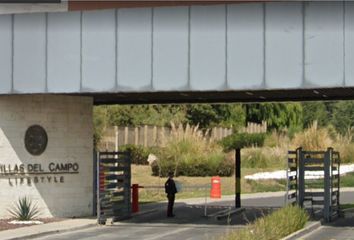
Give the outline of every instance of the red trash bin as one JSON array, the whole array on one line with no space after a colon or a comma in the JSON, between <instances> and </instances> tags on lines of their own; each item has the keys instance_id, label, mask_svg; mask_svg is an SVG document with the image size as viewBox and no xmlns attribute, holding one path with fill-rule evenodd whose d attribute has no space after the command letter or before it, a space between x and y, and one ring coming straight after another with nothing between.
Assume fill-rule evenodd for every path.
<instances>
[{"instance_id":1,"label":"red trash bin","mask_svg":"<svg viewBox=\"0 0 354 240\"><path fill-rule=\"evenodd\" d=\"M221 180L219 176L213 176L211 179L211 185L210 198L221 198Z\"/></svg>"}]
</instances>

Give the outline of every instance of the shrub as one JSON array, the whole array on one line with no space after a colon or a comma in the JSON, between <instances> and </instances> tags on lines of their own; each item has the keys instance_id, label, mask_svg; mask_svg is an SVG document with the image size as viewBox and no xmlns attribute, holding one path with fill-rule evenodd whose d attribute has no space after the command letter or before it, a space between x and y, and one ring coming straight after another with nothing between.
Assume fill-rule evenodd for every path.
<instances>
[{"instance_id":1,"label":"shrub","mask_svg":"<svg viewBox=\"0 0 354 240\"><path fill-rule=\"evenodd\" d=\"M241 166L244 168L278 168L282 169L284 168L286 163L285 161L287 152L286 148L273 147L273 148L268 147L265 147L261 148L246 148L242 150L241 155Z\"/></svg>"},{"instance_id":2,"label":"shrub","mask_svg":"<svg viewBox=\"0 0 354 240\"><path fill-rule=\"evenodd\" d=\"M253 146L257 146L259 147L263 146L266 134L262 133L256 133L252 134L244 133L235 133L231 135L226 137L220 141L220 142L224 149L224 151L230 151L235 149Z\"/></svg>"},{"instance_id":3,"label":"shrub","mask_svg":"<svg viewBox=\"0 0 354 240\"><path fill-rule=\"evenodd\" d=\"M300 133L295 134L295 135L292 141L292 147L295 148L301 147L304 149L302 150L310 151L308 150L314 151L318 151L325 150L329 147L332 147L333 142L331 138L330 137L328 130L324 128L319 129L317 126L317 122L315 121L309 128Z\"/></svg>"},{"instance_id":4,"label":"shrub","mask_svg":"<svg viewBox=\"0 0 354 240\"><path fill-rule=\"evenodd\" d=\"M119 146L119 151L130 151L131 153L131 160L132 164L142 165L146 165L148 164L147 160L149 155L152 150L149 148L144 147L140 145L135 145L127 144L129 145L124 145L120 147Z\"/></svg>"},{"instance_id":5,"label":"shrub","mask_svg":"<svg viewBox=\"0 0 354 240\"><path fill-rule=\"evenodd\" d=\"M25 221L33 220L35 218L39 215L39 210L37 206L38 205L33 204L33 202L27 197L22 197L24 198L20 198L16 204L10 209L8 211L16 220Z\"/></svg>"},{"instance_id":6,"label":"shrub","mask_svg":"<svg viewBox=\"0 0 354 240\"><path fill-rule=\"evenodd\" d=\"M346 133L343 135L337 134L336 136L336 140L334 146L334 150L339 152L340 154L342 164L343 163L350 163L354 162L354 147L353 138L352 129L348 129Z\"/></svg>"},{"instance_id":7,"label":"shrub","mask_svg":"<svg viewBox=\"0 0 354 240\"><path fill-rule=\"evenodd\" d=\"M158 160L152 167L153 175L158 176L167 176L169 171L174 171L175 175L192 176L210 176L215 175L228 176L232 175L234 167L226 160L226 155L218 144L211 139L208 138L208 132L204 133L198 129L198 126L192 127L187 124L185 128L180 124L177 128L172 122L172 130L171 135L167 138L163 138L163 147L159 149L157 154Z\"/></svg>"},{"instance_id":8,"label":"shrub","mask_svg":"<svg viewBox=\"0 0 354 240\"><path fill-rule=\"evenodd\" d=\"M288 148L289 142L290 142L289 138L286 133L287 132L279 131L278 132L274 130L269 134L266 135L264 142L264 146L267 147L275 147Z\"/></svg>"},{"instance_id":9,"label":"shrub","mask_svg":"<svg viewBox=\"0 0 354 240\"><path fill-rule=\"evenodd\" d=\"M304 227L308 220L308 216L304 209L296 206L289 205L276 211L269 215L262 218L257 219L254 223L250 224L245 228L241 230L235 231L221 238L223 240L260 240L258 239L267 240L272 240L281 239L286 236Z\"/></svg>"}]
</instances>

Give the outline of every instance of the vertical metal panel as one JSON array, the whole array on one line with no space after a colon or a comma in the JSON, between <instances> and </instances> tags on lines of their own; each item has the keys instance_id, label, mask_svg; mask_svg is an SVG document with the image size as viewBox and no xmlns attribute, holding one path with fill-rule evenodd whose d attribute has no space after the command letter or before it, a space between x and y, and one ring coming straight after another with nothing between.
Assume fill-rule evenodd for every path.
<instances>
[{"instance_id":1,"label":"vertical metal panel","mask_svg":"<svg viewBox=\"0 0 354 240\"><path fill-rule=\"evenodd\" d=\"M302 35L302 3L270 3L266 5L266 55L266 88L293 88L300 87L303 81L302 52Z\"/></svg>"},{"instance_id":2,"label":"vertical metal panel","mask_svg":"<svg viewBox=\"0 0 354 240\"><path fill-rule=\"evenodd\" d=\"M354 33L354 2L345 2L345 82L346 86L354 86Z\"/></svg>"},{"instance_id":3,"label":"vertical metal panel","mask_svg":"<svg viewBox=\"0 0 354 240\"><path fill-rule=\"evenodd\" d=\"M45 77L46 73L45 65L46 57L46 36L45 32L46 26L46 21L45 14L25 14L21 15L15 15L14 22L14 90L18 92L28 93L37 92L46 92L46 81Z\"/></svg>"},{"instance_id":4,"label":"vertical metal panel","mask_svg":"<svg viewBox=\"0 0 354 240\"><path fill-rule=\"evenodd\" d=\"M151 89L151 63L152 31L152 10L149 8L143 8L139 9L119 9L118 12L118 84L120 88L138 90Z\"/></svg>"},{"instance_id":5,"label":"vertical metal panel","mask_svg":"<svg viewBox=\"0 0 354 240\"><path fill-rule=\"evenodd\" d=\"M263 26L263 4L238 4L228 6L228 83L230 88L238 89L261 88L263 81L263 61L264 57L263 52L264 43L263 38L264 31Z\"/></svg>"},{"instance_id":6,"label":"vertical metal panel","mask_svg":"<svg viewBox=\"0 0 354 240\"><path fill-rule=\"evenodd\" d=\"M221 5L216 6L195 6L191 8L191 21L190 52L190 84L192 90L216 90L225 87L225 47L226 26L225 21L225 6Z\"/></svg>"},{"instance_id":7,"label":"vertical metal panel","mask_svg":"<svg viewBox=\"0 0 354 240\"><path fill-rule=\"evenodd\" d=\"M156 8L154 11L154 32L153 36L154 44L154 66L153 70L154 74L153 85L155 90L169 90L182 89L188 87L188 8L184 7L180 7L176 8Z\"/></svg>"},{"instance_id":8,"label":"vertical metal panel","mask_svg":"<svg viewBox=\"0 0 354 240\"><path fill-rule=\"evenodd\" d=\"M67 13L63 14L59 13L53 13L48 15L48 91L53 92L76 92L80 91L80 13L76 12L74 13ZM97 79L98 83L101 79Z\"/></svg>"},{"instance_id":9,"label":"vertical metal panel","mask_svg":"<svg viewBox=\"0 0 354 240\"><path fill-rule=\"evenodd\" d=\"M11 91L12 85L12 16L10 15L4 15L0 16L0 93L8 93Z\"/></svg>"},{"instance_id":10,"label":"vertical metal panel","mask_svg":"<svg viewBox=\"0 0 354 240\"><path fill-rule=\"evenodd\" d=\"M305 75L306 83L310 86L317 86L326 87L341 86L343 79L343 69L344 64L343 59L343 11L342 4L337 2L313 2L309 3L306 3L305 16Z\"/></svg>"},{"instance_id":11,"label":"vertical metal panel","mask_svg":"<svg viewBox=\"0 0 354 240\"><path fill-rule=\"evenodd\" d=\"M115 87L116 76L115 78L116 67L115 54L116 54L115 39L115 10L105 10L103 11L88 11L83 13L82 20L82 91L106 91L113 90Z\"/></svg>"}]
</instances>

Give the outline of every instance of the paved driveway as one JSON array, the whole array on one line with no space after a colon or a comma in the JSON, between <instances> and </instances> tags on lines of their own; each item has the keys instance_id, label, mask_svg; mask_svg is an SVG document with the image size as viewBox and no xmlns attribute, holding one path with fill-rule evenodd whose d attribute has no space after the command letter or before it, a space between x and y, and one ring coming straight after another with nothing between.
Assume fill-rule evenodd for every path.
<instances>
[{"instance_id":1,"label":"paved driveway","mask_svg":"<svg viewBox=\"0 0 354 240\"><path fill-rule=\"evenodd\" d=\"M89 240L93 239L108 240L123 240L136 239L153 240L157 239L172 240L186 240L190 239L197 240L211 240L215 239L231 230L242 228L249 222L265 214L269 213L273 209L256 208L248 209L243 212L236 215L227 216L219 220L214 217L204 217L204 207L200 205L191 205L178 203L175 210L176 218L167 218L165 211L165 203L162 208L155 212L131 218L132 219L105 226L98 226L87 229L52 235L42 237L36 239L47 240L64 240L81 239ZM208 210L208 214L212 214L224 209L222 207L211 206Z\"/></svg>"}]
</instances>

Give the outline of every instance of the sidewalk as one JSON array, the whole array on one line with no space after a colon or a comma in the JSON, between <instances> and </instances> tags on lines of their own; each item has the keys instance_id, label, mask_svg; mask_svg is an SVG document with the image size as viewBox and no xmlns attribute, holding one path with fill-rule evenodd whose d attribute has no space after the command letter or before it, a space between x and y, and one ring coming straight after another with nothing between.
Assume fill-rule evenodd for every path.
<instances>
[{"instance_id":1,"label":"sidewalk","mask_svg":"<svg viewBox=\"0 0 354 240\"><path fill-rule=\"evenodd\" d=\"M15 229L0 231L0 240L4 240L27 239L37 237L48 234L60 232L70 231L82 229L90 227L96 225L97 221L95 218L85 219L72 219L44 224L24 227L19 228Z\"/></svg>"}]
</instances>

